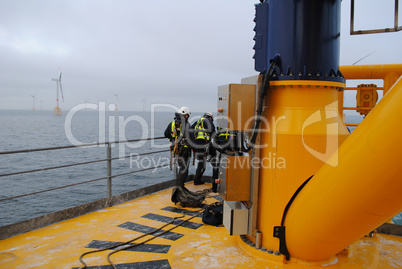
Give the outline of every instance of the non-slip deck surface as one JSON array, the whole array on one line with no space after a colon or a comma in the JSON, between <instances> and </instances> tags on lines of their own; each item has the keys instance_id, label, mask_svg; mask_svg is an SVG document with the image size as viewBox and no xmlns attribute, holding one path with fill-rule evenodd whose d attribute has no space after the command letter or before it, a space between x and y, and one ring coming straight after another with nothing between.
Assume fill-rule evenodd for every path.
<instances>
[{"instance_id":1,"label":"non-slip deck surface","mask_svg":"<svg viewBox=\"0 0 402 269\"><path fill-rule=\"evenodd\" d=\"M169 222L174 218L184 216L173 222L177 223L184 219L192 219L171 231L162 233L175 226L169 224L156 234L162 235L142 245L132 245L153 237L149 235L124 246L130 247L114 254L110 258L117 268L284 268L316 268L316 266L305 266L292 261L285 265L281 262L281 257L273 257L269 260L271 254L266 253L253 249L242 242L239 236L230 236L225 227L217 227L203 224L200 216L194 217L199 209L188 208L182 209L170 202L171 188L157 193L79 217L0 241L0 268L79 268L83 266L79 261L80 255L88 251L112 247L155 230ZM378 235L373 238L364 238L352 245L347 256L338 255L331 265L324 268L375 268L402 268L402 240L397 238L385 235ZM112 268L105 257L114 250L108 250L102 252L90 254L83 258L89 268ZM211 188L209 184L197 186L190 183L186 186L193 191ZM206 200L206 204L211 204L221 198L212 193Z\"/></svg>"}]
</instances>

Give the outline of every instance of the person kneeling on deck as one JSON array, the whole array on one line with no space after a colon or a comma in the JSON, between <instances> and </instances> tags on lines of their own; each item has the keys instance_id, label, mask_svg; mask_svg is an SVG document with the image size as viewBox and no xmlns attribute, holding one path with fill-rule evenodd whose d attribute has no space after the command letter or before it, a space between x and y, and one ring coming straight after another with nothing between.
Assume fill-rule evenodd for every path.
<instances>
[{"instance_id":1,"label":"person kneeling on deck","mask_svg":"<svg viewBox=\"0 0 402 269\"><path fill-rule=\"evenodd\" d=\"M213 168L213 173L212 177L213 183L212 191L217 192L217 187L216 180L218 177L218 167L216 157L216 150L213 146L212 140L215 133L215 126L213 122L213 114L207 111L200 119L191 126L192 140L195 142L191 144L194 149L195 155L198 161L196 172L194 179L194 185L199 185L204 183L201 179L206 169L206 162L208 159L211 163Z\"/></svg>"},{"instance_id":2,"label":"person kneeling on deck","mask_svg":"<svg viewBox=\"0 0 402 269\"><path fill-rule=\"evenodd\" d=\"M171 122L167 127L164 133L165 137L172 141L171 150L178 162L179 167L179 171L176 177L176 187L173 189L171 201L175 203L179 202L181 206L186 207L186 206L195 207L199 207L206 196L195 194L184 187L188 174L190 158L191 156L191 149L188 142L189 132L190 125L188 121L191 113L188 107L182 106L175 115L174 121Z\"/></svg>"}]
</instances>

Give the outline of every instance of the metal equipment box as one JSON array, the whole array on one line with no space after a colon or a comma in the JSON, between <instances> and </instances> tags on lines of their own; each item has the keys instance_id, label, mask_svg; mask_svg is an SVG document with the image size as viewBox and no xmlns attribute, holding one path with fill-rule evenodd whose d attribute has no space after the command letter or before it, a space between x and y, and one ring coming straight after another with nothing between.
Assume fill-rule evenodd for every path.
<instances>
[{"instance_id":1,"label":"metal equipment box","mask_svg":"<svg viewBox=\"0 0 402 269\"><path fill-rule=\"evenodd\" d=\"M254 123L256 92L256 85L248 84L229 84L229 85L218 86L218 99L217 104L218 104L217 127L224 129L228 129L232 131L242 131L251 129Z\"/></svg>"},{"instance_id":2,"label":"metal equipment box","mask_svg":"<svg viewBox=\"0 0 402 269\"><path fill-rule=\"evenodd\" d=\"M251 168L251 156L232 156L222 155L219 176L220 185L219 189L219 193L222 198L227 201L249 201L250 199Z\"/></svg>"},{"instance_id":3,"label":"metal equipment box","mask_svg":"<svg viewBox=\"0 0 402 269\"><path fill-rule=\"evenodd\" d=\"M226 228L231 235L238 235L247 234L248 230L248 209L240 202L232 202L224 201L223 214L223 223Z\"/></svg>"},{"instance_id":4,"label":"metal equipment box","mask_svg":"<svg viewBox=\"0 0 402 269\"><path fill-rule=\"evenodd\" d=\"M362 115L366 115L373 109L376 104L378 100L377 86L374 84L361 84L357 86L356 103L356 111L360 113Z\"/></svg>"}]
</instances>

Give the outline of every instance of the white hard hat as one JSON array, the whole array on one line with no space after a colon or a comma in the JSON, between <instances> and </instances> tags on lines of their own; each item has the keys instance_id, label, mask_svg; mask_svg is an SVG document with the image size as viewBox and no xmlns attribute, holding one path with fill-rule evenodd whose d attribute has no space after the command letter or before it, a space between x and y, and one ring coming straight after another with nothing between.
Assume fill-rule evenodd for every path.
<instances>
[{"instance_id":1,"label":"white hard hat","mask_svg":"<svg viewBox=\"0 0 402 269\"><path fill-rule=\"evenodd\" d=\"M204 117L211 117L213 120L213 114L210 112L206 112L204 115Z\"/></svg>"},{"instance_id":2,"label":"white hard hat","mask_svg":"<svg viewBox=\"0 0 402 269\"><path fill-rule=\"evenodd\" d=\"M178 110L178 114L179 113L184 116L186 115L190 116L191 114L190 109L187 107L184 106L182 107Z\"/></svg>"}]
</instances>

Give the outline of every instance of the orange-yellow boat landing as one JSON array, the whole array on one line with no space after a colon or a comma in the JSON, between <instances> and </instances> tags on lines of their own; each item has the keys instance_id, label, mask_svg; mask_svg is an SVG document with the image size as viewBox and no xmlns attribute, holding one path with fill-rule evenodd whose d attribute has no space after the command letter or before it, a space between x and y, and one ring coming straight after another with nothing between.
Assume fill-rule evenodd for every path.
<instances>
[{"instance_id":1,"label":"orange-yellow boat landing","mask_svg":"<svg viewBox=\"0 0 402 269\"><path fill-rule=\"evenodd\" d=\"M373 237L366 237L359 240L326 264L313 264L292 260L284 263L283 256L277 256L254 248L243 242L240 236L230 236L225 227L217 227L203 224L202 220L200 215L164 235L135 248L120 251L112 255L111 259L117 268L321 268L325 265L325 268L402 268L402 238L393 236L378 234ZM194 212L200 210L189 208L183 209L170 202L171 188L138 199L29 232L0 241L0 268L79 268L83 266L78 259L83 253L113 245L119 242L126 242L141 235L155 228L159 228L172 218L182 216L181 211L185 210L185 219L191 218ZM112 268L106 257L112 250L89 254L83 258L89 268ZM190 183L186 186L191 190L195 191L210 188L208 184L197 186ZM206 198L206 205L216 202L218 197L213 195ZM148 235L135 243L146 240L152 236ZM169 225L162 230L167 230L174 225Z\"/></svg>"}]
</instances>

